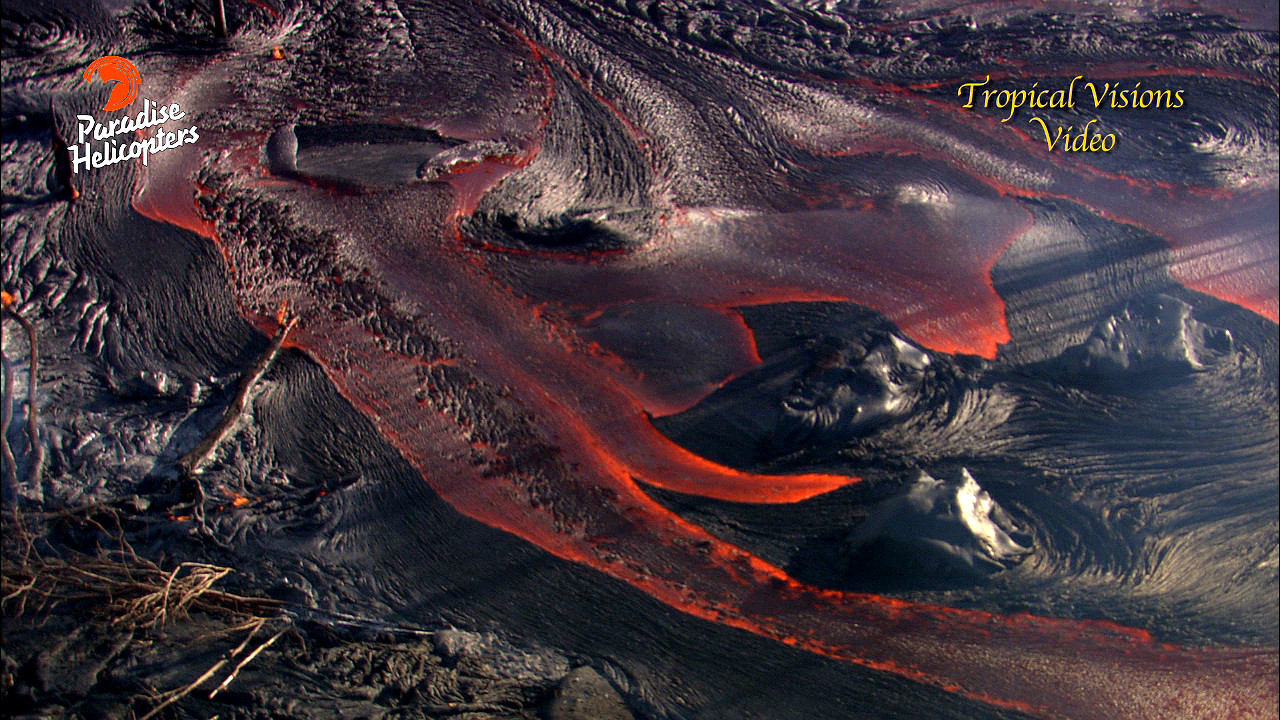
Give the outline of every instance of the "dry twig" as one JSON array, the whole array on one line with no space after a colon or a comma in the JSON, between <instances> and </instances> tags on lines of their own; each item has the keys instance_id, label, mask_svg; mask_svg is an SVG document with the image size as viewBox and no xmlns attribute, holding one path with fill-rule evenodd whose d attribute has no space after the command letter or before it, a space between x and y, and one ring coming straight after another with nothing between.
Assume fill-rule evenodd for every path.
<instances>
[{"instance_id":1,"label":"dry twig","mask_svg":"<svg viewBox=\"0 0 1280 720\"><path fill-rule=\"evenodd\" d=\"M139 720L149 720L174 703L188 696L238 656L247 647L254 634L265 624L265 620L253 625L244 640L235 648L227 653L191 683L183 687L160 696L160 702ZM215 688L209 693L208 698L212 699L235 679L242 669L285 634L287 628L279 631L262 643L237 663L230 674Z\"/></svg>"},{"instance_id":2,"label":"dry twig","mask_svg":"<svg viewBox=\"0 0 1280 720\"><path fill-rule=\"evenodd\" d=\"M288 335L297 322L297 317L287 317L268 346L249 369L242 375L232 400L222 418L196 446L178 461L178 467L182 473L189 476L195 474L201 465L229 432L244 412L249 393L273 363Z\"/></svg>"},{"instance_id":3,"label":"dry twig","mask_svg":"<svg viewBox=\"0 0 1280 720\"><path fill-rule=\"evenodd\" d=\"M251 662L262 652L276 642L279 638L285 634L287 627L279 631L261 644L254 650L237 664L233 670L223 681L220 685L210 692L208 697L212 700L219 692L229 686L231 682L235 679L243 668Z\"/></svg>"},{"instance_id":4,"label":"dry twig","mask_svg":"<svg viewBox=\"0 0 1280 720\"><path fill-rule=\"evenodd\" d=\"M29 366L27 396L27 430L29 445L29 463L27 485L36 495L36 501L42 501L43 491L41 484L41 474L44 461L44 448L39 435L38 394L39 347L37 333L33 324L11 307L11 297L6 291L4 295L5 304L3 315L14 319L23 329L27 336L29 353ZM6 440L4 446L6 463L10 462L13 457ZM12 413L11 406L6 409L4 425L6 430ZM6 358L5 365L5 377L10 377L11 367ZM10 396L6 391L6 398Z\"/></svg>"}]
</instances>

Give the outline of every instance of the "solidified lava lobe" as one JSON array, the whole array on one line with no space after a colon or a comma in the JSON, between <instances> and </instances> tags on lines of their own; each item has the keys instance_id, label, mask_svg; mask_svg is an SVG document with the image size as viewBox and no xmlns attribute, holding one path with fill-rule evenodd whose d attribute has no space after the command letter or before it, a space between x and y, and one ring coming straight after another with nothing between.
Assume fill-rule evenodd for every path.
<instances>
[{"instance_id":1,"label":"solidified lava lobe","mask_svg":"<svg viewBox=\"0 0 1280 720\"><path fill-rule=\"evenodd\" d=\"M1005 248L1031 225L1030 215L1011 201L957 195L949 207L933 210L913 198L895 200L885 209L811 211L721 219L705 215L688 219L668 230L669 238L636 252L569 263L535 257L496 256L491 261L500 277L509 278L521 295L577 307L605 307L639 301L664 301L718 308L796 301L849 301L880 309L916 341L933 349L994 357L998 344L1008 340L1003 303L990 285L990 267ZM882 261L886 256L902 258L897 264Z\"/></svg>"},{"instance_id":2,"label":"solidified lava lobe","mask_svg":"<svg viewBox=\"0 0 1280 720\"><path fill-rule=\"evenodd\" d=\"M677 413L687 409L728 381L761 363L752 333L738 312L658 301L629 303L593 313L581 322L579 334L589 341L588 350L599 356L601 365L619 386L626 389L649 414L659 416Z\"/></svg>"}]
</instances>

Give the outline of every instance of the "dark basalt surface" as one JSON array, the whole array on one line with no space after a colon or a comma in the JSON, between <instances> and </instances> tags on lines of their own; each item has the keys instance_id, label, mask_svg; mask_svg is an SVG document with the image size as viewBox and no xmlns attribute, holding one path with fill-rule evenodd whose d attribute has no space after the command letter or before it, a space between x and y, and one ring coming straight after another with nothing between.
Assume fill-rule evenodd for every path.
<instances>
[{"instance_id":1,"label":"dark basalt surface","mask_svg":"<svg viewBox=\"0 0 1280 720\"><path fill-rule=\"evenodd\" d=\"M616 547L642 574L679 580L684 558L722 543L740 548L813 588L978 611L1117 623L1188 648L1276 647L1277 547L1276 32L1273 8L1137 6L1123 12L1087 2L959 8L937 3L489 2L226 3L229 39L215 39L204 4L145 0L6 4L3 29L3 287L40 334L38 418L46 461L30 483L26 341L16 322L4 320L6 439L15 457L5 488L6 509L54 513L132 495L122 529L142 556L227 564L230 590L281 600L294 630L215 700L195 694L171 708L172 717L757 718L1027 718L1027 713L970 696L807 650L664 602L634 577L566 559L565 547ZM0 703L29 716L128 717L146 712L148 688L177 688L199 676L223 648L200 644L226 626L200 615L143 644L75 603L42 620L6 604ZM112 53L134 58L157 97L173 92L201 125L200 162L170 223L138 212L142 174L127 163L71 176L57 147L108 91L78 79L88 61ZM1184 113L1046 112L1063 125L1097 116L1123 137L1114 155L1055 157L998 131L999 121L956 108L955 85L1012 68L1049 84L1067 72L1188 89ZM588 414L616 396L637 397L659 431L698 457L752 473L832 473L862 480L794 503L760 504L696 497L637 480L636 495L622 497L575 464L579 451L633 427ZM429 485L462 451L406 448L402 438L446 415L466 426L477 458L463 488L511 477L498 497L517 518L550 516L565 542L545 544L457 509L466 494ZM250 396L246 414L193 483L176 464L219 420L284 299L343 330L285 349ZM631 511L649 497L711 535L694 547L684 534L646 554ZM418 397L352 396L350 375L423 366ZM426 407L399 436L372 400ZM103 543L96 532L67 532L54 520L49 552ZM385 363L343 367L355 337L375 339ZM581 435L546 434L564 406L585 408ZM740 617L769 616L777 586L764 584ZM510 173L472 197L466 168ZM987 658L994 678L1025 648L1012 645ZM255 174L230 166L228 146L254 159ZM217 225L218 243L191 230L191 217ZM201 521L187 514L194 498L206 499Z\"/></svg>"},{"instance_id":2,"label":"dark basalt surface","mask_svg":"<svg viewBox=\"0 0 1280 720\"><path fill-rule=\"evenodd\" d=\"M1191 305L1166 295L1137 298L1100 322L1083 344L1068 348L1058 359L1063 373L1068 375L1106 381L1119 385L1140 385L1206 369L1210 365L1233 359L1235 343L1229 330L1213 327L1194 319Z\"/></svg>"},{"instance_id":3,"label":"dark basalt surface","mask_svg":"<svg viewBox=\"0 0 1280 720\"><path fill-rule=\"evenodd\" d=\"M728 383L684 413L661 418L657 425L668 435L700 455L733 466L746 466L808 448L840 446L910 417L926 413L958 380L954 367L936 368L929 354L890 330L870 329L857 333L856 325L831 328L844 331L844 336L822 334L765 357L764 363ZM842 308L828 307L838 317Z\"/></svg>"},{"instance_id":4,"label":"dark basalt surface","mask_svg":"<svg viewBox=\"0 0 1280 720\"><path fill-rule=\"evenodd\" d=\"M1029 535L1019 530L1006 511L981 488L967 470L962 469L955 480L939 480L922 473L903 495L887 499L870 508L867 518L850 533L840 551L849 557L848 574L880 573L902 578L927 578L935 582L960 577L978 577L1006 570L1020 562L1031 552Z\"/></svg>"}]
</instances>

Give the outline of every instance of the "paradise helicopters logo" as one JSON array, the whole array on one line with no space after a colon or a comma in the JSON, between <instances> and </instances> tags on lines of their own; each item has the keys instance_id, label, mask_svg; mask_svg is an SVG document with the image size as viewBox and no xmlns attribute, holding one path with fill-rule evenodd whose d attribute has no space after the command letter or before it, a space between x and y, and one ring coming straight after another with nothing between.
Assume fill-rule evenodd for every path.
<instances>
[{"instance_id":1,"label":"paradise helicopters logo","mask_svg":"<svg viewBox=\"0 0 1280 720\"><path fill-rule=\"evenodd\" d=\"M153 155L199 140L198 128L194 125L171 132L159 126L171 121L181 121L186 115L177 102L163 105L146 98L138 114L100 121L89 115L77 115L78 123L77 143L69 146L73 172L78 173L81 167L97 169L139 157L146 166ZM83 75L85 81L92 82L95 75L105 82L116 82L103 109L108 112L119 111L136 102L141 84L141 75L133 62L118 56L105 56L90 64ZM115 137L129 133L135 134L137 139L130 142ZM153 127L159 128L149 135L145 131ZM90 140L98 142L96 150Z\"/></svg>"}]
</instances>

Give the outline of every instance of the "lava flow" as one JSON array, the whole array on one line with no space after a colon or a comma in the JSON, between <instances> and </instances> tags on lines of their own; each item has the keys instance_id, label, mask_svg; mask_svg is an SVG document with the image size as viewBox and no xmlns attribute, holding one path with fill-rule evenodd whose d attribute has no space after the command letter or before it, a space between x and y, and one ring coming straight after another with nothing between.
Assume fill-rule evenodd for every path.
<instances>
[{"instance_id":1,"label":"lava flow","mask_svg":"<svg viewBox=\"0 0 1280 720\"><path fill-rule=\"evenodd\" d=\"M443 62L415 77L396 75L387 94L370 88L360 111L369 122L424 115L433 129L469 126L480 162L447 166L435 179L377 191L341 193L303 182L262 185L267 168L259 150L277 126L327 122L319 92L301 74L276 86L269 100L197 77L184 86L183 106L197 108L204 87L254 132L200 131L208 166L196 192L190 167L153 166L138 211L210 234L230 261L234 293L245 315L261 321L287 300L301 319L289 342L307 353L444 499L464 514L621 580L678 610L834 658L901 675L992 704L1047 718L1274 717L1278 689L1275 654L1267 650L1176 647L1141 632L1098 622L999 615L808 587L779 569L676 516L649 497L637 483L734 502L789 504L856 481L842 474L757 475L717 465L672 444L651 425L643 402L566 319L628 302L662 300L717 309L798 299L854 301L881 310L919 342L934 349L991 356L1009 336L989 272L1000 253L1032 225L1020 198L1074 193L1092 207L1168 198L1112 180L1082 177L1037 156L1010 151L1005 173L983 176L971 144L982 132L947 121L930 133L895 110L856 108L862 127L906 151L884 169L884 187L867 191L846 178L815 207L796 203L800 180L780 181L773 208L759 179L720 156L723 174L682 181L708 153L672 142L668 157L634 171L647 177L650 206L664 215L656 230L616 253L568 259L551 254L486 251L459 223L484 213L487 194L518 191L521 174L542 172L556 126L581 108L561 109L546 58L483 14L454 7L482 77ZM650 138L669 133L667 124L686 117L689 132L712 132L711 121L672 101L669 116L635 120L636 98L619 98L586 120L613 123L626 111ZM229 77L272 61L265 53L224 57L207 71L208 78ZM195 208L150 188L190 187ZM836 147L861 151L833 131L823 140L838 166ZM737 181L745 188L713 202L718 185ZM1212 201L1193 207L1196 221L1211 219ZM417 47L450 47L444 40L416 37ZM410 46L385 45L385 53L422 52ZM1158 208L1137 218L1159 224Z\"/></svg>"}]
</instances>

